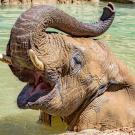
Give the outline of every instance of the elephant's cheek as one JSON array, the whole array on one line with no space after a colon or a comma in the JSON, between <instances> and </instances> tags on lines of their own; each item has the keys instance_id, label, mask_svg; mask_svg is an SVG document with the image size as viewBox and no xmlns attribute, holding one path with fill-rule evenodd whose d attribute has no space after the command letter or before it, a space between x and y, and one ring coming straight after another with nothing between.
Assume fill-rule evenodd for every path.
<instances>
[{"instance_id":1,"label":"elephant's cheek","mask_svg":"<svg viewBox=\"0 0 135 135\"><path fill-rule=\"evenodd\" d=\"M70 99L67 95L66 97L61 94L62 95L58 94L60 95L55 95L57 96L53 97L51 101L44 103L44 106L42 110L47 112L47 113L52 115L57 116L57 115L63 117L68 116L76 109L75 105L76 107L76 103L75 103L76 102L78 102L71 98ZM76 101L75 102L72 102L74 101L72 100Z\"/></svg>"},{"instance_id":2,"label":"elephant's cheek","mask_svg":"<svg viewBox=\"0 0 135 135\"><path fill-rule=\"evenodd\" d=\"M57 96L55 97L51 100L51 101L47 103L47 107L45 109L49 114L54 115L60 115L61 113L62 108L62 104L61 97Z\"/></svg>"}]
</instances>

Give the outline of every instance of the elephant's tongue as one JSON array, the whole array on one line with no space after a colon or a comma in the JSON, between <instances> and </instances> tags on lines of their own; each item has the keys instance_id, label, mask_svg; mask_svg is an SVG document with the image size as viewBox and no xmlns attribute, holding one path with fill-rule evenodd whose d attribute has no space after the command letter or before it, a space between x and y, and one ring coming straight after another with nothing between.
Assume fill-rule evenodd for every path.
<instances>
[{"instance_id":1,"label":"elephant's tongue","mask_svg":"<svg viewBox=\"0 0 135 135\"><path fill-rule=\"evenodd\" d=\"M44 93L44 94L49 92L51 89L50 85L48 85L50 84L44 81L43 80L43 79L40 73L35 73L34 78L35 76L35 82L31 88L30 92L29 90L29 95L31 96L37 93Z\"/></svg>"},{"instance_id":2,"label":"elephant's tongue","mask_svg":"<svg viewBox=\"0 0 135 135\"><path fill-rule=\"evenodd\" d=\"M53 85L52 87L51 84L44 80L42 74L39 72L35 72L34 74L34 78L35 82L31 84L28 84L27 91L25 94L25 96L24 100L21 101L23 102L34 102L41 97L46 95L53 89Z\"/></svg>"},{"instance_id":3,"label":"elephant's tongue","mask_svg":"<svg viewBox=\"0 0 135 135\"><path fill-rule=\"evenodd\" d=\"M37 93L48 93L50 88L49 87L46 83L42 82L40 83L38 83L35 87L34 85L30 91L29 95L32 96L36 94Z\"/></svg>"}]
</instances>

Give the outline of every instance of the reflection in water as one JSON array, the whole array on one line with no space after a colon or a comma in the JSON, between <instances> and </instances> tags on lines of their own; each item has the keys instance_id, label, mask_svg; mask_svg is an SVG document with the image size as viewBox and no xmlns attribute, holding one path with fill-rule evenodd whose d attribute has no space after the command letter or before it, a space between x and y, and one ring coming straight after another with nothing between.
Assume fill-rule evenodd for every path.
<instances>
[{"instance_id":1,"label":"reflection in water","mask_svg":"<svg viewBox=\"0 0 135 135\"><path fill-rule=\"evenodd\" d=\"M58 119L53 119L53 124L52 128L47 127L43 125L37 124L39 113L38 111L25 110L21 110L17 108L16 103L16 98L20 90L25 85L20 82L14 77L6 64L0 63L0 135L43 135L56 133L65 131L66 127L62 122L58 122ZM102 36L97 38L105 40L112 49L114 53L130 66L135 74L135 37L134 39L135 31L135 18L134 16L135 8L125 5L117 5L117 12L115 20L111 28ZM5 52L6 45L8 41L10 33L10 30L16 19L20 14L29 7L8 7L0 9L0 52ZM101 3L98 5L93 5L89 3L82 3L79 5L74 4L64 5L55 5L68 13L74 16L80 20L87 22L97 20L102 11L103 6L107 3Z\"/></svg>"}]
</instances>

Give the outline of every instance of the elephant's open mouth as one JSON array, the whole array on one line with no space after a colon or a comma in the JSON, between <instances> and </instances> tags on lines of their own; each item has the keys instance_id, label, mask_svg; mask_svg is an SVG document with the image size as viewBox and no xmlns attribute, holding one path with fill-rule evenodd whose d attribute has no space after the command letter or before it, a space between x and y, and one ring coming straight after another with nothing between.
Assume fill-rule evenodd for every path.
<instances>
[{"instance_id":1,"label":"elephant's open mouth","mask_svg":"<svg viewBox=\"0 0 135 135\"><path fill-rule=\"evenodd\" d=\"M36 81L32 84L28 83L23 89L19 95L17 99L17 104L19 108L21 108L26 109L24 108L29 108L35 104L36 104L37 101L43 98L49 101L49 100L54 97L50 95L53 95L54 91L53 93L55 85L54 83L45 81L41 76L38 77L36 77Z\"/></svg>"}]
</instances>

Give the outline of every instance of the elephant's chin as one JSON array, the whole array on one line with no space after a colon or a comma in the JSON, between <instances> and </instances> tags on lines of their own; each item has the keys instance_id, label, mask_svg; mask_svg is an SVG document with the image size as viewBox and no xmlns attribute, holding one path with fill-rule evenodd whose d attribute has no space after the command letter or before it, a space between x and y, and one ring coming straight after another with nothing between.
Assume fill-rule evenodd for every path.
<instances>
[{"instance_id":1,"label":"elephant's chin","mask_svg":"<svg viewBox=\"0 0 135 135\"><path fill-rule=\"evenodd\" d=\"M41 109L41 104L42 106L43 102L49 102L54 96L55 90L56 92L55 85L57 85L53 83L53 85L48 82L46 82L41 79L35 84L28 84L24 87L19 95L18 94L17 103L18 107L22 109Z\"/></svg>"}]
</instances>

